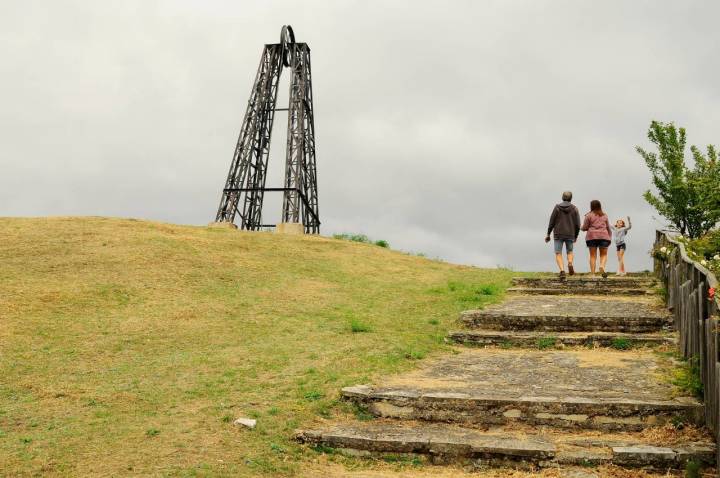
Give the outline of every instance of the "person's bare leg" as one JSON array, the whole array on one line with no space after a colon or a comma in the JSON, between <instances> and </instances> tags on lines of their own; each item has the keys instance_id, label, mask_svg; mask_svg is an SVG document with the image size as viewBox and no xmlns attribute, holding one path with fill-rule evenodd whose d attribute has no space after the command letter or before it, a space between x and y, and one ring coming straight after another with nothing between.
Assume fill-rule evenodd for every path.
<instances>
[{"instance_id":1,"label":"person's bare leg","mask_svg":"<svg viewBox=\"0 0 720 478\"><path fill-rule=\"evenodd\" d=\"M624 259L624 250L622 249L617 251L618 263L618 272L622 274L626 273L625 272Z\"/></svg>"},{"instance_id":2,"label":"person's bare leg","mask_svg":"<svg viewBox=\"0 0 720 478\"><path fill-rule=\"evenodd\" d=\"M601 248L600 249L600 265L599 269L602 277L607 279L608 273L607 275L606 266L608 249L607 247L603 247Z\"/></svg>"},{"instance_id":3,"label":"person's bare leg","mask_svg":"<svg viewBox=\"0 0 720 478\"><path fill-rule=\"evenodd\" d=\"M556 262L559 268L559 271L564 271L564 265L563 260L562 253L556 253L555 256Z\"/></svg>"},{"instance_id":4,"label":"person's bare leg","mask_svg":"<svg viewBox=\"0 0 720 478\"><path fill-rule=\"evenodd\" d=\"M589 255L590 271L591 275L595 275L596 268L597 252L597 247L590 247L589 250Z\"/></svg>"},{"instance_id":5,"label":"person's bare leg","mask_svg":"<svg viewBox=\"0 0 720 478\"><path fill-rule=\"evenodd\" d=\"M606 248L600 248L600 269L604 271L606 266L608 249Z\"/></svg>"},{"instance_id":6,"label":"person's bare leg","mask_svg":"<svg viewBox=\"0 0 720 478\"><path fill-rule=\"evenodd\" d=\"M573 269L570 274L574 273L574 252L571 251L567 253L568 269Z\"/></svg>"}]
</instances>

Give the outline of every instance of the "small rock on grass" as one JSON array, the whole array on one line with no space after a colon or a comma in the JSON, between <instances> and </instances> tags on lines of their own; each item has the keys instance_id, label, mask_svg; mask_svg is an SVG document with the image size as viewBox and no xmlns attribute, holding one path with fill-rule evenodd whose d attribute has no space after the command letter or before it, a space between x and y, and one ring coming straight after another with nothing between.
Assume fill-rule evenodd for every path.
<instances>
[{"instance_id":1,"label":"small rock on grass","mask_svg":"<svg viewBox=\"0 0 720 478\"><path fill-rule=\"evenodd\" d=\"M256 425L257 421L258 420L248 418L240 417L234 421L234 424L238 426L243 426L252 429L254 429Z\"/></svg>"}]
</instances>

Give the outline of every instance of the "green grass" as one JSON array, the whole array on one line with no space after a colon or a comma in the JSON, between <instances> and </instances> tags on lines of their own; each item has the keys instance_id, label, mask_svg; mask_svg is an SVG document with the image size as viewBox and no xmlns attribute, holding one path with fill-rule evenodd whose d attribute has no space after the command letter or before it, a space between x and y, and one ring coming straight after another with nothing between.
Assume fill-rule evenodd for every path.
<instances>
[{"instance_id":1,"label":"green grass","mask_svg":"<svg viewBox=\"0 0 720 478\"><path fill-rule=\"evenodd\" d=\"M543 350L543 349L554 348L556 345L557 341L557 337L553 336L546 336L548 337L544 337L538 338L537 343L537 348Z\"/></svg>"},{"instance_id":2,"label":"green grass","mask_svg":"<svg viewBox=\"0 0 720 478\"><path fill-rule=\"evenodd\" d=\"M700 462L695 460L688 460L685 465L685 471L684 476L687 478L701 478L702 474L701 473L702 467Z\"/></svg>"},{"instance_id":3,"label":"green grass","mask_svg":"<svg viewBox=\"0 0 720 478\"><path fill-rule=\"evenodd\" d=\"M481 308L487 304L496 302L502 297L507 286L502 284L494 283L479 283L464 281L449 280L445 287L434 288L433 292L446 296L452 297L460 308ZM511 272L505 269L497 269L510 276L514 275Z\"/></svg>"},{"instance_id":4,"label":"green grass","mask_svg":"<svg viewBox=\"0 0 720 478\"><path fill-rule=\"evenodd\" d=\"M506 339L499 343L500 348L505 349L510 349L514 347L515 346L513 342L509 340Z\"/></svg>"},{"instance_id":5,"label":"green grass","mask_svg":"<svg viewBox=\"0 0 720 478\"><path fill-rule=\"evenodd\" d=\"M677 387L681 391L686 394L692 395L703 401L704 391L704 387L701 378L700 362L696 355L687 360L682 360L679 367L675 368L670 382Z\"/></svg>"},{"instance_id":6,"label":"green grass","mask_svg":"<svg viewBox=\"0 0 720 478\"><path fill-rule=\"evenodd\" d=\"M611 342L610 347L619 350L627 350L631 349L633 345L631 341L626 338L620 337L615 337Z\"/></svg>"},{"instance_id":7,"label":"green grass","mask_svg":"<svg viewBox=\"0 0 720 478\"><path fill-rule=\"evenodd\" d=\"M351 332L356 333L370 332L372 330L370 326L356 319L352 319L350 324Z\"/></svg>"},{"instance_id":8,"label":"green grass","mask_svg":"<svg viewBox=\"0 0 720 478\"><path fill-rule=\"evenodd\" d=\"M413 368L424 358L453 350L441 340L462 309L481 307L501 299L513 273L502 269L484 270L441 263L366 244L315 237L240 232L222 228L191 227L132 220L93 218L0 219L0 470L9 475L287 476L305 472L316 463L316 453L292 441L294 429L311 426L316 419L347 413L338 401L340 388ZM252 430L232 424L236 417L257 418L257 427ZM372 332L353 331L353 321Z\"/></svg>"},{"instance_id":9,"label":"green grass","mask_svg":"<svg viewBox=\"0 0 720 478\"><path fill-rule=\"evenodd\" d=\"M343 233L341 234L335 234L332 236L334 239L345 240L349 241L369 244L373 244L380 247L385 248L390 248L389 242L385 240L372 240L367 236L363 234L357 234Z\"/></svg>"},{"instance_id":10,"label":"green grass","mask_svg":"<svg viewBox=\"0 0 720 478\"><path fill-rule=\"evenodd\" d=\"M419 457L401 454L387 454L382 456L382 460L387 463L396 463L415 466L421 466L422 462Z\"/></svg>"}]
</instances>

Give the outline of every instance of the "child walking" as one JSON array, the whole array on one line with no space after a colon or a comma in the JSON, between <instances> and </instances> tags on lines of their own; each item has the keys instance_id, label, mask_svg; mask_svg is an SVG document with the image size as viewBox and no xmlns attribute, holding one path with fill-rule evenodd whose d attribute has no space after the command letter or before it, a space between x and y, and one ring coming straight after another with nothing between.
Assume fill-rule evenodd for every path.
<instances>
[{"instance_id":1,"label":"child walking","mask_svg":"<svg viewBox=\"0 0 720 478\"><path fill-rule=\"evenodd\" d=\"M614 232L614 237L617 250L618 266L618 276L625 276L626 274L624 263L624 256L626 248L625 238L628 232L631 228L630 216L627 216L627 226L624 220L618 219L612 228Z\"/></svg>"}]
</instances>

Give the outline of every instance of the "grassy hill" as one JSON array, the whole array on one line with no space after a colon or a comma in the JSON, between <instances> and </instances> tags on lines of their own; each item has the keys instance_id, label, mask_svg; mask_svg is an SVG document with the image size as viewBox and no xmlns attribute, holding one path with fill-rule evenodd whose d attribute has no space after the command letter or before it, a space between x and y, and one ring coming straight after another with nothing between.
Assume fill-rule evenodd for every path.
<instances>
[{"instance_id":1,"label":"grassy hill","mask_svg":"<svg viewBox=\"0 0 720 478\"><path fill-rule=\"evenodd\" d=\"M292 443L293 429L324 417L353 412L337 401L341 386L367 382L376 376L406 369L425 357L447 349L442 340L460 310L499 300L512 272L456 266L387 250L377 246L319 237L298 237L107 218L0 219L0 475L166 475L173 476L278 475L302 473L305 466L316 466L319 454ZM258 418L256 430L240 429L231 423L239 415Z\"/></svg>"}]
</instances>

